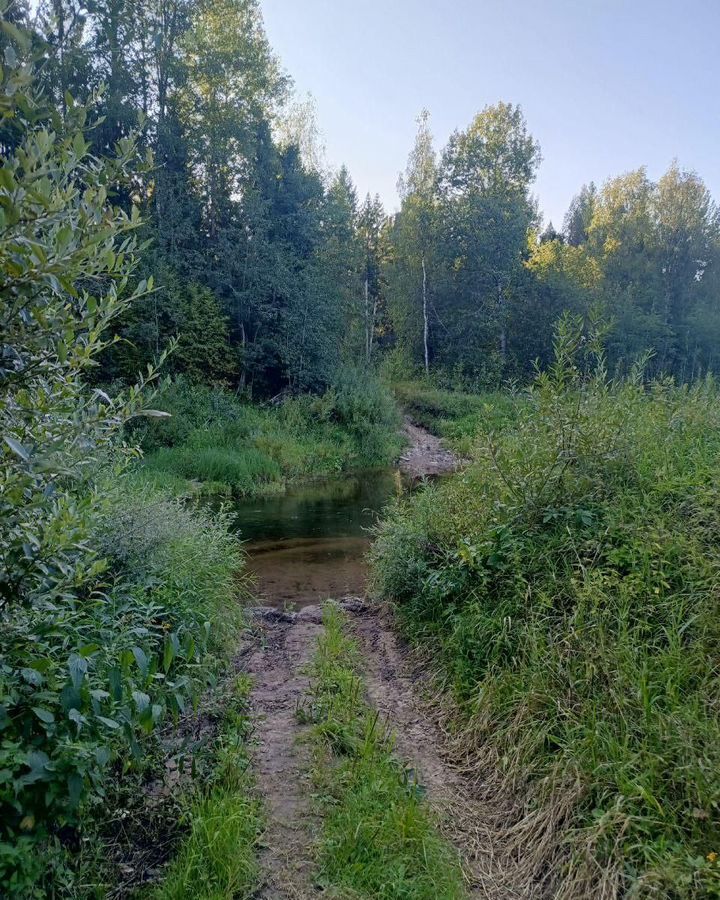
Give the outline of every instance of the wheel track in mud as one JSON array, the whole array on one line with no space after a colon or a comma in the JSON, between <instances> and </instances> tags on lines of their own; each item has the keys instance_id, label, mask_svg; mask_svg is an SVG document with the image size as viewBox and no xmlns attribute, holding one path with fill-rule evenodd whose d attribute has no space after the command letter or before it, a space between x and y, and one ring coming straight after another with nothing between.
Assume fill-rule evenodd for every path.
<instances>
[{"instance_id":1,"label":"wheel track in mud","mask_svg":"<svg viewBox=\"0 0 720 900\"><path fill-rule=\"evenodd\" d=\"M322 891L312 883L315 870L313 830L317 823L312 816L309 749L303 739L308 727L301 724L296 713L310 688L307 670L322 630L322 609L317 605L293 614L266 608L254 609L256 646L246 658L244 668L253 678L252 706L256 724L253 757L258 788L266 805L267 826L263 837L260 858L263 876L257 900L298 900L322 896ZM484 825L488 809L477 795L476 786L453 763L434 710L422 699L428 678L418 670L380 609L354 598L338 602L348 615L350 628L358 641L368 698L394 735L397 756L414 771L419 784L424 788L440 832L457 848L465 874L468 897L498 900L517 900L528 895L513 883L506 859L501 860L490 829Z\"/></svg>"}]
</instances>

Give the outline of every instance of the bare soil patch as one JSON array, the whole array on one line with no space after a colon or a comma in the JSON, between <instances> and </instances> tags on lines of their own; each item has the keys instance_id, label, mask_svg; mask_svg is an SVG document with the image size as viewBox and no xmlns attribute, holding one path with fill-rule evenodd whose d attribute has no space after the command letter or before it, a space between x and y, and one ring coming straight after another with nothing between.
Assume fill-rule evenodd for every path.
<instances>
[{"instance_id":1,"label":"bare soil patch","mask_svg":"<svg viewBox=\"0 0 720 900\"><path fill-rule=\"evenodd\" d=\"M448 473L453 471L459 467L461 460L443 445L441 439L413 423L407 416L402 429L408 441L408 446L399 461L399 467L404 473L412 478L421 478L425 476L434 476Z\"/></svg>"},{"instance_id":2,"label":"bare soil patch","mask_svg":"<svg viewBox=\"0 0 720 900\"><path fill-rule=\"evenodd\" d=\"M310 814L311 787L307 777L308 761L296 712L309 686L305 670L313 654L318 636L322 629L320 607L308 607L300 613L284 613L274 609L261 608L253 611L256 624L256 646L245 661L245 669L254 679L251 701L255 719L255 737L252 755L258 788L265 801L266 829L263 836L260 859L264 880L256 896L267 900L305 898L318 896L312 884L312 840Z\"/></svg>"}]
</instances>

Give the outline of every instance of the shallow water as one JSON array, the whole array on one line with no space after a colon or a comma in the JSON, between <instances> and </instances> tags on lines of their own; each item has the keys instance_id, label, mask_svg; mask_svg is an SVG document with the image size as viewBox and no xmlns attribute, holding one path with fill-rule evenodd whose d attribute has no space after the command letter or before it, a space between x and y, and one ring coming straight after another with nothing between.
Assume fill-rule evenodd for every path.
<instances>
[{"instance_id":1,"label":"shallow water","mask_svg":"<svg viewBox=\"0 0 720 900\"><path fill-rule=\"evenodd\" d=\"M394 469L359 473L292 486L285 493L235 502L232 508L235 525L250 555L249 568L257 580L256 594L263 605L292 609L318 603L328 598L363 594L367 576L366 554L370 544L369 529L375 524L388 500L404 491L405 483L400 473Z\"/></svg>"}]
</instances>

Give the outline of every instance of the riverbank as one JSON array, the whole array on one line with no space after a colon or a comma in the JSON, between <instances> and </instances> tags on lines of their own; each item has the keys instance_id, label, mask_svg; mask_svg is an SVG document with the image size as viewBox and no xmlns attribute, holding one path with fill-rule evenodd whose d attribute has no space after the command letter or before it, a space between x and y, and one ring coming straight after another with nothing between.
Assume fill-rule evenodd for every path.
<instances>
[{"instance_id":1,"label":"riverbank","mask_svg":"<svg viewBox=\"0 0 720 900\"><path fill-rule=\"evenodd\" d=\"M167 416L144 423L136 434L145 455L136 477L181 496L218 494L239 497L259 496L283 491L287 485L304 480L389 465L399 456L403 443L400 414L391 393L370 374L352 372L321 396L288 397L268 405L249 404L228 391L178 379L165 387L153 403Z\"/></svg>"}]
</instances>

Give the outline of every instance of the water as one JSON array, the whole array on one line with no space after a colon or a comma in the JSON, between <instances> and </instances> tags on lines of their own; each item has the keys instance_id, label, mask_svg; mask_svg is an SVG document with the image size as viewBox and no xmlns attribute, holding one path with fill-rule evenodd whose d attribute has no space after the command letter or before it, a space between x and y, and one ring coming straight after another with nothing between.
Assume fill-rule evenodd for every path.
<instances>
[{"instance_id":1,"label":"water","mask_svg":"<svg viewBox=\"0 0 720 900\"><path fill-rule=\"evenodd\" d=\"M364 593L367 574L366 554L370 543L369 529L376 523L384 507L391 498L403 492L404 483L399 471L384 470L360 473L293 486L282 494L236 502L233 507L235 525L249 553L249 568L257 580L256 594L263 605L295 609L321 602L329 597L356 596Z\"/></svg>"}]
</instances>

